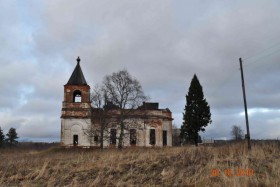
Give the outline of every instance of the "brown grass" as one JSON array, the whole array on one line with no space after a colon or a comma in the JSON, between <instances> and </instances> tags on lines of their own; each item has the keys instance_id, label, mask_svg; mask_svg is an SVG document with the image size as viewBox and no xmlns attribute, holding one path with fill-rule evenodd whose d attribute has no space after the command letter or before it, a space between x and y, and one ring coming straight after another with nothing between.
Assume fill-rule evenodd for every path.
<instances>
[{"instance_id":1,"label":"brown grass","mask_svg":"<svg viewBox=\"0 0 280 187\"><path fill-rule=\"evenodd\" d=\"M280 143L266 143L254 144L250 153L247 152L246 145L241 143L224 145L216 147L191 147L155 148L151 149L147 148L139 148L119 150L115 149L102 150L92 149L65 149L56 147L45 150L27 149L0 149L0 186L89 186L190 186L229 186L233 187L248 186L280 186ZM254 176L236 176L236 169L249 169L254 169ZM220 172L219 176L211 176L212 169L218 169ZM227 176L223 171L227 169L232 170L233 176Z\"/></svg>"}]
</instances>

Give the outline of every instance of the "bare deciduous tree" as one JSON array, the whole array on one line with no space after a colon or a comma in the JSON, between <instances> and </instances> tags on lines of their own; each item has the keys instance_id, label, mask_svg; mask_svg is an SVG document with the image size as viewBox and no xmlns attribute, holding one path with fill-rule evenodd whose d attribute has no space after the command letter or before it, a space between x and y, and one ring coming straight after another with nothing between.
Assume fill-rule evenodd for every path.
<instances>
[{"instance_id":1,"label":"bare deciduous tree","mask_svg":"<svg viewBox=\"0 0 280 187\"><path fill-rule=\"evenodd\" d=\"M236 140L242 140L243 138L243 132L240 126L234 125L232 127L231 134L233 139Z\"/></svg>"},{"instance_id":2,"label":"bare deciduous tree","mask_svg":"<svg viewBox=\"0 0 280 187\"><path fill-rule=\"evenodd\" d=\"M131 115L135 109L142 105L143 102L147 100L147 95L146 97L144 93L140 84L137 79L133 78L126 70L122 70L118 72L111 75L106 76L103 82L104 84L104 91L108 100L114 105L117 105L119 113L116 119L116 125L120 132L118 138L118 148L123 148L124 138L126 138L125 130L129 130L129 126L136 125Z\"/></svg>"},{"instance_id":3,"label":"bare deciduous tree","mask_svg":"<svg viewBox=\"0 0 280 187\"><path fill-rule=\"evenodd\" d=\"M84 133L88 138L89 140L91 145L93 145L95 141L96 143L100 142L100 148L103 149L103 145L104 141L105 140L109 139L108 133L108 129L107 128L112 121L108 115L108 111L104 107L106 104L106 99L107 99L105 91L102 86L98 85L96 85L93 89L93 91L91 95L91 102L94 108L93 109L93 113L91 116L91 123L89 128L85 130L84 129Z\"/></svg>"}]
</instances>

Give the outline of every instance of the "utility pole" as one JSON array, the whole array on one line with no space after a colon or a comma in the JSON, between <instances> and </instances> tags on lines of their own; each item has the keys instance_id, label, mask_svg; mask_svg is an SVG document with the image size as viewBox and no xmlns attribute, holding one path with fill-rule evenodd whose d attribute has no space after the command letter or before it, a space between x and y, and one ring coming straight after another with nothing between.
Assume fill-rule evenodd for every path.
<instances>
[{"instance_id":1,"label":"utility pole","mask_svg":"<svg viewBox=\"0 0 280 187\"><path fill-rule=\"evenodd\" d=\"M242 60L243 59L239 58L240 65L241 75L242 85L243 93L244 105L245 111L246 125L247 133L245 137L247 140L248 146L248 150L251 150L250 138L249 123L247 109L246 95L245 90L245 86L243 73Z\"/></svg>"}]
</instances>

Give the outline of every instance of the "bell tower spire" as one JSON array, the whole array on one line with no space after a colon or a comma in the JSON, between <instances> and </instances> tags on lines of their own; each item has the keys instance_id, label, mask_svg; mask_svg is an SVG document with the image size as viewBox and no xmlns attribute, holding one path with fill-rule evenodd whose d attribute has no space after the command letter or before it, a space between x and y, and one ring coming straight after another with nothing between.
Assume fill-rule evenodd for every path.
<instances>
[{"instance_id":1,"label":"bell tower spire","mask_svg":"<svg viewBox=\"0 0 280 187\"><path fill-rule=\"evenodd\" d=\"M80 61L81 61L79 57L79 55L77 59L77 64L68 82L67 81L67 85L87 85L87 83L84 76L80 65Z\"/></svg>"},{"instance_id":2,"label":"bell tower spire","mask_svg":"<svg viewBox=\"0 0 280 187\"><path fill-rule=\"evenodd\" d=\"M64 86L64 99L62 104L61 117L61 144L65 146L81 146L79 145L88 146L91 144L90 143L85 135L83 131L84 127L87 127L91 122L91 113L92 109L90 99L90 87L87 83L84 77L80 64L80 59L78 56L77 60L77 64L68 82Z\"/></svg>"},{"instance_id":3,"label":"bell tower spire","mask_svg":"<svg viewBox=\"0 0 280 187\"><path fill-rule=\"evenodd\" d=\"M90 101L90 87L87 83L85 79L81 68L79 62L80 62L80 58L78 56L77 60L77 64L69 80L65 86L64 84L64 98L62 112L62 116L65 117L75 117L79 118L82 117L86 117L90 115L90 110L91 106Z\"/></svg>"}]
</instances>

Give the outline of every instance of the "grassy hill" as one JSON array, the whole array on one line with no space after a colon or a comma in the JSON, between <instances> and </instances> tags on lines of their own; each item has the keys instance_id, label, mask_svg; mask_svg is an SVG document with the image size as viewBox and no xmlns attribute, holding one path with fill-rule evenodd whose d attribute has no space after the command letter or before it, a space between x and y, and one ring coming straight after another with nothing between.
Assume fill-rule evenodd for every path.
<instances>
[{"instance_id":1,"label":"grassy hill","mask_svg":"<svg viewBox=\"0 0 280 187\"><path fill-rule=\"evenodd\" d=\"M185 147L159 148L127 148L122 150L112 149L99 150L97 149L65 149L58 147L53 147L46 149L26 148L0 149L0 186L110 186L187 186L229 186L233 187L248 186L280 186L280 143L274 142L260 142L253 143L251 153L247 152L246 145L241 143L234 143L212 147L195 147L191 146Z\"/></svg>"}]
</instances>

